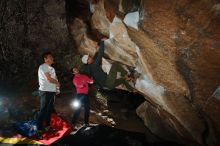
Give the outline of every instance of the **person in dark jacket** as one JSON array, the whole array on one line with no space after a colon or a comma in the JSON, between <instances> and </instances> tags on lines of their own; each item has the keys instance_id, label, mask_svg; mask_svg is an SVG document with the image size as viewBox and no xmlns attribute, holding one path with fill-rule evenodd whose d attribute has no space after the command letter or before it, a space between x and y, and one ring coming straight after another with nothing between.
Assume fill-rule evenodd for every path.
<instances>
[{"instance_id":1,"label":"person in dark jacket","mask_svg":"<svg viewBox=\"0 0 220 146\"><path fill-rule=\"evenodd\" d=\"M89 55L85 55L82 57L82 61L85 65L85 67L84 72L90 76L92 76L95 82L94 84L101 88L103 88L105 87L111 90L118 86L124 84L128 91L133 91L133 87L129 84L127 80L131 79L128 76L127 72L121 65L117 63L113 63L109 73L108 75L106 72L104 72L101 66L102 58L104 54L104 50L105 48L104 41L107 39L102 39L99 45L99 49L95 56L93 57ZM117 73L120 73L121 77L122 78L117 78Z\"/></svg>"}]
</instances>

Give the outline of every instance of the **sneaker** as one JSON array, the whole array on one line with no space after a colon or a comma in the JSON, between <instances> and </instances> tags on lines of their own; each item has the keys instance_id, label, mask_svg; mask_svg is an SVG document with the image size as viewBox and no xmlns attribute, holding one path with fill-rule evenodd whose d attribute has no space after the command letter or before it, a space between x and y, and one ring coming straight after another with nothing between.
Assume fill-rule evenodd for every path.
<instances>
[{"instance_id":1,"label":"sneaker","mask_svg":"<svg viewBox=\"0 0 220 146\"><path fill-rule=\"evenodd\" d=\"M135 82L138 78L142 77L141 76L141 73L135 72L133 76Z\"/></svg>"},{"instance_id":2,"label":"sneaker","mask_svg":"<svg viewBox=\"0 0 220 146\"><path fill-rule=\"evenodd\" d=\"M47 132L51 132L52 133L57 131L53 128L49 126L45 128L46 133Z\"/></svg>"},{"instance_id":3,"label":"sneaker","mask_svg":"<svg viewBox=\"0 0 220 146\"><path fill-rule=\"evenodd\" d=\"M77 125L73 125L71 126L73 131L77 131L80 127L75 126Z\"/></svg>"},{"instance_id":4,"label":"sneaker","mask_svg":"<svg viewBox=\"0 0 220 146\"><path fill-rule=\"evenodd\" d=\"M71 127L73 131L78 130L76 124L71 123Z\"/></svg>"},{"instance_id":5,"label":"sneaker","mask_svg":"<svg viewBox=\"0 0 220 146\"><path fill-rule=\"evenodd\" d=\"M87 127L91 126L87 123L88 124L84 124L83 127Z\"/></svg>"}]
</instances>

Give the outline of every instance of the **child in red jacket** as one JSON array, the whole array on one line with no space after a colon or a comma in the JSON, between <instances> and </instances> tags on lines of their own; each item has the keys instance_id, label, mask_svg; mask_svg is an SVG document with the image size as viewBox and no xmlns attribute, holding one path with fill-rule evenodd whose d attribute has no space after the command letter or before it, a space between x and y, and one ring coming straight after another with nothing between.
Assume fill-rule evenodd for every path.
<instances>
[{"instance_id":1,"label":"child in red jacket","mask_svg":"<svg viewBox=\"0 0 220 146\"><path fill-rule=\"evenodd\" d=\"M75 85L77 94L76 99L79 103L76 104L80 104L84 105L84 123L86 126L89 125L89 120L90 108L90 104L88 96L88 89L89 85L87 84L93 84L94 81L86 75L82 74L80 74L78 69L79 68L75 67L73 69L74 78L73 79L73 84ZM79 116L81 111L81 107L79 106L80 107L76 107L74 115L72 119L72 124L75 125Z\"/></svg>"}]
</instances>

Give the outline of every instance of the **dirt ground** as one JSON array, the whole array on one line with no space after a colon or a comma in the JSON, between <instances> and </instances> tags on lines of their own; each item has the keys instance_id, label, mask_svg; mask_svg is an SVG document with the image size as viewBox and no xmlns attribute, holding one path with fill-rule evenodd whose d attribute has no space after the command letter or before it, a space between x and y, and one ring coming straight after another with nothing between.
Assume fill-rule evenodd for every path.
<instances>
[{"instance_id":1,"label":"dirt ground","mask_svg":"<svg viewBox=\"0 0 220 146\"><path fill-rule=\"evenodd\" d=\"M94 89L90 95L90 105L91 109L90 116L90 124L104 124L113 127L130 131L144 133L146 129L143 123L137 116L135 111L137 107L128 102L133 102L131 99L136 97L128 97L132 95L124 93L116 92L105 91L97 92ZM14 98L1 98L2 103L0 104L1 108L0 113L1 111L0 130L0 135L9 137L14 136L19 134L14 130L13 124L19 121L27 120L33 118L34 114L39 108L40 102L40 98L37 96L33 96L29 93L18 96L18 97ZM56 97L54 106L56 110L57 114L58 114L65 119L70 122L74 111L70 106L71 102L74 98L74 90L69 89L65 91ZM81 115L78 121L77 126L83 126L83 109Z\"/></svg>"}]
</instances>

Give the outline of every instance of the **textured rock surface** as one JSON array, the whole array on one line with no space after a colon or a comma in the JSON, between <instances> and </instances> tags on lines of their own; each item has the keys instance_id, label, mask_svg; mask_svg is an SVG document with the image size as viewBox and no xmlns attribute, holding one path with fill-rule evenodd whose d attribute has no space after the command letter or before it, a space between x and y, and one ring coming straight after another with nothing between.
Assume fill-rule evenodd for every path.
<instances>
[{"instance_id":1,"label":"textured rock surface","mask_svg":"<svg viewBox=\"0 0 220 146\"><path fill-rule=\"evenodd\" d=\"M81 15L72 11L68 16L68 26L73 39L77 44L78 50L82 53L90 53L94 55L96 42L103 36L107 36L110 38L106 43L105 57L107 58L135 68L142 75L137 79L135 87L146 96L146 102L141 105L137 110L137 114L144 120L145 124L152 132L165 139L203 144L213 145L217 145L220 134L219 115L220 101L211 96L220 83L220 62L219 25L220 21L219 14L219 4L217 0L210 0L189 1L185 0L175 1L160 0L152 1L145 0L139 1L130 0L125 2L125 0L111 0L107 1L99 0L83 1L75 0L75 6L68 5L67 13L71 7L81 6L82 10L86 12ZM134 15L135 19L128 18ZM66 1L70 4L70 0Z\"/></svg>"},{"instance_id":2,"label":"textured rock surface","mask_svg":"<svg viewBox=\"0 0 220 146\"><path fill-rule=\"evenodd\" d=\"M1 0L0 5L0 17L1 21L0 28L0 65L1 63L0 72L0 87L2 83L5 87L7 82L19 85L19 86L31 78L36 77L36 73L38 66L42 61L41 54L46 51L51 51L55 54L56 58L62 58L64 54L68 54L68 52L73 52L72 49L73 48L72 43L69 38L68 31L66 23L65 6L65 1L59 0L40 0L36 1L30 0L21 0L17 1L11 0ZM60 63L63 60L59 60Z\"/></svg>"},{"instance_id":3,"label":"textured rock surface","mask_svg":"<svg viewBox=\"0 0 220 146\"><path fill-rule=\"evenodd\" d=\"M62 69L64 63L71 62L72 56L75 52L95 54L97 42L104 36L110 38L106 43L105 58L125 65L129 68L134 68L140 75L135 83L135 87L139 92L145 96L146 101L139 106L136 111L139 116L150 130L159 137L168 140L173 140L182 143L188 142L194 145L200 144L215 145L220 145L220 116L220 103L218 95L218 88L220 84L220 39L219 35L220 31L220 7L219 0L199 0L195 1L181 0L167 1L169 0L102 0L46 0L30 1L24 0L15 1L9 0L2 0L0 3L1 8L0 11L0 49L0 85L6 81L16 81L16 84L21 85L20 80L26 84L24 76L31 80L30 76L36 77L35 73L40 62L40 57L41 53L47 50L53 51L58 61L62 66L57 68ZM78 50L73 50L73 44ZM65 12L65 1L66 3L66 15Z\"/></svg>"}]
</instances>

